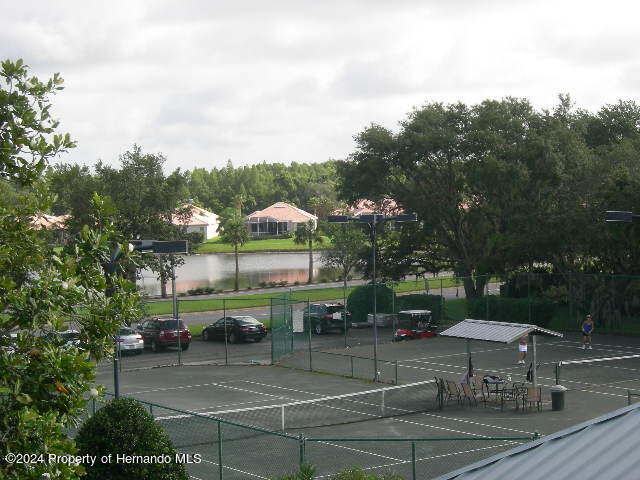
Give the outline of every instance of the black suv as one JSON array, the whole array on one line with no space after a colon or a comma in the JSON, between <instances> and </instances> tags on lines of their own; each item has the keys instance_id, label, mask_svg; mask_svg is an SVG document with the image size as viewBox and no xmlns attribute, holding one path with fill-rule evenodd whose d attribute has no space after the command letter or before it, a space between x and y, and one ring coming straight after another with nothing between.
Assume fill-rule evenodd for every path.
<instances>
[{"instance_id":1,"label":"black suv","mask_svg":"<svg viewBox=\"0 0 640 480\"><path fill-rule=\"evenodd\" d=\"M310 323L312 331L319 335L331 330L338 330L343 333L345 328L344 307L341 303L311 303L307 309L306 306L303 313L304 329L306 332ZM346 329L350 328L351 324L351 314L346 311Z\"/></svg>"},{"instance_id":2,"label":"black suv","mask_svg":"<svg viewBox=\"0 0 640 480\"><path fill-rule=\"evenodd\" d=\"M137 325L136 331L142 335L145 348L149 346L155 352L162 350L170 346L178 346L178 333L180 336L180 346L182 350L188 350L192 337L190 331L185 326L182 320L170 318L160 319L162 318L150 318Z\"/></svg>"}]
</instances>

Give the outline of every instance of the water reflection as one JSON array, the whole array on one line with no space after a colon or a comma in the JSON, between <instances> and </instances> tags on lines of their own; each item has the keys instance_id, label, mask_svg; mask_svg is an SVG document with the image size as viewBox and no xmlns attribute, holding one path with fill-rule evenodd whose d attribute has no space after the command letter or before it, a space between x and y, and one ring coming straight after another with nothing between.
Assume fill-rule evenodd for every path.
<instances>
[{"instance_id":1,"label":"water reflection","mask_svg":"<svg viewBox=\"0 0 640 480\"><path fill-rule=\"evenodd\" d=\"M263 282L286 282L290 284L296 282L305 283L308 278L308 253L302 252L290 253L251 253L239 254L239 278L240 288L257 287ZM176 291L180 293L197 288L211 288L228 290L234 288L235 262L233 254L210 254L186 256L184 265L176 270ZM314 280L337 280L339 276L335 269L322 266L321 254L314 254ZM152 272L146 270L142 272L143 279L138 282L148 295L160 295L160 283ZM167 288L171 291L170 283Z\"/></svg>"}]
</instances>

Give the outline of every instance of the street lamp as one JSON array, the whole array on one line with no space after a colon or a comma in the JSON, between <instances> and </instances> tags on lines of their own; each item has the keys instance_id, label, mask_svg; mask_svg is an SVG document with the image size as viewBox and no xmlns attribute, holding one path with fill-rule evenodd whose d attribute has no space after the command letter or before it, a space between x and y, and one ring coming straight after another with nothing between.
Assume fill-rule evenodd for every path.
<instances>
[{"instance_id":1,"label":"street lamp","mask_svg":"<svg viewBox=\"0 0 640 480\"><path fill-rule=\"evenodd\" d=\"M361 215L357 217L350 217L343 215L334 215L328 216L328 223L347 223L352 222L359 223L363 223L368 226L370 238L372 245L372 266L373 288L373 321L374 343L374 382L379 381L379 376L377 356L377 346L378 342L377 327L377 309L376 286L376 249L377 227L382 224L390 221L401 222L417 222L417 218L416 214L404 214L392 216L386 216L382 214L375 213L368 215Z\"/></svg>"},{"instance_id":2,"label":"street lamp","mask_svg":"<svg viewBox=\"0 0 640 480\"><path fill-rule=\"evenodd\" d=\"M136 240L132 240L128 242L130 251L134 250L142 253L165 254L184 254L188 253L188 241L184 240L174 241ZM117 337L114 336L114 340L116 351L113 364L114 386L115 397L119 397L119 365ZM110 263L105 266L105 272L109 274L114 274L122 254L121 248L118 245L111 254ZM174 311L174 317L178 322L177 299L175 281L175 269L172 263L173 313ZM181 364L181 347L180 343L181 339L180 329L178 324L178 354L179 364ZM111 295L110 287L107 291L107 296Z\"/></svg>"}]
</instances>

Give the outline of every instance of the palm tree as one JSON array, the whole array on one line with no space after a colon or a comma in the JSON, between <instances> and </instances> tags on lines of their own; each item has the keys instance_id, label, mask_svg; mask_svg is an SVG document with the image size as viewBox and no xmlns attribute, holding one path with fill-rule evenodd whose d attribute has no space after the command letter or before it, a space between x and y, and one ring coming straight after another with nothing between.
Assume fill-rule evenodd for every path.
<instances>
[{"instance_id":1,"label":"palm tree","mask_svg":"<svg viewBox=\"0 0 640 480\"><path fill-rule=\"evenodd\" d=\"M319 243L323 243L323 239L318 230L316 224L313 220L310 220L302 226L299 226L295 233L294 242L297 244L303 245L308 244L309 252L309 264L308 283L311 284L313 280L313 246L314 242Z\"/></svg>"},{"instance_id":2,"label":"palm tree","mask_svg":"<svg viewBox=\"0 0 640 480\"><path fill-rule=\"evenodd\" d=\"M235 261L235 272L234 291L239 291L239 274L238 247L244 245L249 239L248 229L244 218L240 215L238 211L234 209L228 209L222 217L218 229L221 241L234 247Z\"/></svg>"}]
</instances>

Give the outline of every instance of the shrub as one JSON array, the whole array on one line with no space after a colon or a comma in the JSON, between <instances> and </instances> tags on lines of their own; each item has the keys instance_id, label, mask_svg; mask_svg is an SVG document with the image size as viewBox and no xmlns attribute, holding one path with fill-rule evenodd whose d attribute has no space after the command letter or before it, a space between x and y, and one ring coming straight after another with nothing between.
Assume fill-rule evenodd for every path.
<instances>
[{"instance_id":1,"label":"shrub","mask_svg":"<svg viewBox=\"0 0 640 480\"><path fill-rule=\"evenodd\" d=\"M549 300L533 298L530 300L531 306L531 321L529 321L529 299L525 298L507 298L496 296L472 298L467 299L468 314L470 318L479 319L486 319L487 307L487 300L489 305L489 316L488 320L515 323L535 324L541 327L546 327L553 317L555 310L555 303Z\"/></svg>"},{"instance_id":2,"label":"shrub","mask_svg":"<svg viewBox=\"0 0 640 480\"><path fill-rule=\"evenodd\" d=\"M355 288L350 294L348 298L348 309L351 313L353 322L367 322L367 314L373 313L373 285L363 285ZM383 285L376 286L377 313L392 313L394 292L389 288Z\"/></svg>"},{"instance_id":3,"label":"shrub","mask_svg":"<svg viewBox=\"0 0 640 480\"><path fill-rule=\"evenodd\" d=\"M119 398L112 401L99 410L82 425L75 440L79 455L94 455L98 457L111 454L114 461L107 463L97 462L93 465L85 465L87 472L85 479L90 480L126 480L134 478L138 480L189 480L184 464L172 462L164 463L131 463L115 462L116 454L151 456L167 455L175 461L176 451L169 437L140 403L130 398Z\"/></svg>"},{"instance_id":4,"label":"shrub","mask_svg":"<svg viewBox=\"0 0 640 480\"><path fill-rule=\"evenodd\" d=\"M417 309L430 310L432 313L432 318L438 321L441 317L441 311L443 306L442 297L439 295L415 294L397 296L397 311L406 310Z\"/></svg>"}]
</instances>

